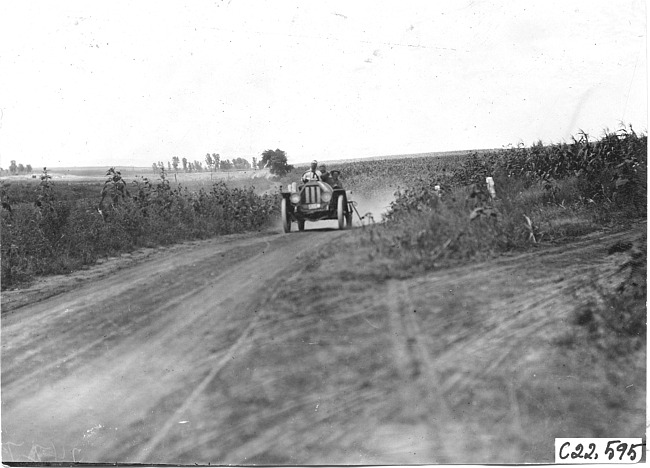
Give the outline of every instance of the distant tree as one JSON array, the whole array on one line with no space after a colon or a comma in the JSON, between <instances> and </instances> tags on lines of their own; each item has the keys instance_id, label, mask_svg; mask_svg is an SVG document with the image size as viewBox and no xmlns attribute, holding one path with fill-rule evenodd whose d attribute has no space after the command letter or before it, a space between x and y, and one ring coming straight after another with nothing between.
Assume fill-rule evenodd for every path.
<instances>
[{"instance_id":1,"label":"distant tree","mask_svg":"<svg viewBox=\"0 0 650 468\"><path fill-rule=\"evenodd\" d=\"M213 163L215 170L218 170L220 167L220 155L216 153L213 153L212 155Z\"/></svg>"},{"instance_id":2,"label":"distant tree","mask_svg":"<svg viewBox=\"0 0 650 468\"><path fill-rule=\"evenodd\" d=\"M255 169L256 170L258 166L257 165L257 158L253 156L252 159L252 165L253 169Z\"/></svg>"},{"instance_id":3,"label":"distant tree","mask_svg":"<svg viewBox=\"0 0 650 468\"><path fill-rule=\"evenodd\" d=\"M229 170L233 168L233 166L230 160L226 159L220 161L220 168L222 171Z\"/></svg>"},{"instance_id":4,"label":"distant tree","mask_svg":"<svg viewBox=\"0 0 650 468\"><path fill-rule=\"evenodd\" d=\"M172 165L175 171L177 171L180 160L177 156L174 156L172 159Z\"/></svg>"},{"instance_id":5,"label":"distant tree","mask_svg":"<svg viewBox=\"0 0 650 468\"><path fill-rule=\"evenodd\" d=\"M188 171L187 170L188 163L186 158L184 158L186 157L182 158L182 162L183 168L184 171Z\"/></svg>"},{"instance_id":6,"label":"distant tree","mask_svg":"<svg viewBox=\"0 0 650 468\"><path fill-rule=\"evenodd\" d=\"M243 158L238 157L238 158L233 159L232 163L235 169L242 170L249 169L250 165L249 161Z\"/></svg>"},{"instance_id":7,"label":"distant tree","mask_svg":"<svg viewBox=\"0 0 650 468\"><path fill-rule=\"evenodd\" d=\"M167 167L170 172L171 170L171 164L169 160L167 163Z\"/></svg>"},{"instance_id":8,"label":"distant tree","mask_svg":"<svg viewBox=\"0 0 650 468\"><path fill-rule=\"evenodd\" d=\"M152 163L152 168L154 173L157 173L159 169L158 165L156 164L158 163Z\"/></svg>"},{"instance_id":9,"label":"distant tree","mask_svg":"<svg viewBox=\"0 0 650 468\"><path fill-rule=\"evenodd\" d=\"M11 175L12 174L16 174L18 169L18 167L15 160L11 160L9 170Z\"/></svg>"},{"instance_id":10,"label":"distant tree","mask_svg":"<svg viewBox=\"0 0 650 468\"><path fill-rule=\"evenodd\" d=\"M194 163L194 167L197 172L201 172L203 171L203 167L201 162L197 160L195 160Z\"/></svg>"},{"instance_id":11,"label":"distant tree","mask_svg":"<svg viewBox=\"0 0 650 468\"><path fill-rule=\"evenodd\" d=\"M262 153L262 158L259 164L262 167L269 167L271 174L282 176L292 171L294 166L288 164L286 153L280 149L272 150L268 149Z\"/></svg>"},{"instance_id":12,"label":"distant tree","mask_svg":"<svg viewBox=\"0 0 650 468\"><path fill-rule=\"evenodd\" d=\"M25 173L25 166L21 163L19 163L18 166L18 173L21 174Z\"/></svg>"},{"instance_id":13,"label":"distant tree","mask_svg":"<svg viewBox=\"0 0 650 468\"><path fill-rule=\"evenodd\" d=\"M205 157L206 165L206 166L208 169L208 170L212 171L212 169L214 162L210 153L207 153Z\"/></svg>"}]
</instances>

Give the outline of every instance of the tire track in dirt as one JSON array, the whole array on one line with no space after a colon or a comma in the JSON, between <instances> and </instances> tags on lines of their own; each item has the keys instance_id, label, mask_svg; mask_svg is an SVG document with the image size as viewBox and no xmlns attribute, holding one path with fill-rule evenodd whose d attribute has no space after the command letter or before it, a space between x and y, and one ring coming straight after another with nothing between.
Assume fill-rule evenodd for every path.
<instances>
[{"instance_id":1,"label":"tire track in dirt","mask_svg":"<svg viewBox=\"0 0 650 468\"><path fill-rule=\"evenodd\" d=\"M403 325L406 336L413 332L412 344L421 349L410 355L411 362L423 362L422 368L435 378L438 387L437 397L446 402L452 420L438 422L454 431L454 420L467 419L463 424L464 438L474 433L474 454L494 444L485 431L477 426L485 416L475 410L467 411L467 405L475 404L473 395L479 394L479 401L498 388L494 386L500 378L506 392L507 406L502 402L490 409L502 420L499 424L514 434L522 434L521 414L514 381L507 372L516 373L523 358L528 360L528 349L543 349L568 326L573 308L597 297L592 285L617 285L626 277L619 267L628 257L624 254L617 258L606 253L615 242L631 242L637 240L640 231L633 230L579 242L576 246L552 248L539 253L498 259L496 269L489 263L452 269L401 282L389 289L388 297L395 298L392 309L401 312L407 323ZM472 450L459 451L446 445L455 438L446 434L437 441L445 453L456 453L455 462L473 460L457 457L461 453L470 454ZM462 327L464 313L474 313L473 321ZM517 452L501 454L506 461ZM457 325L449 329L449 335L444 332L448 323ZM500 292L491 291L492 286L503 288ZM457 302L449 298L457 295ZM555 272L549 279L548 271Z\"/></svg>"},{"instance_id":2,"label":"tire track in dirt","mask_svg":"<svg viewBox=\"0 0 650 468\"><path fill-rule=\"evenodd\" d=\"M100 336L90 342L86 342L84 330L90 330L92 334L98 328L105 328L109 324L116 325L114 319L115 313L95 314L79 314L90 302L84 298L92 294L92 302L99 304L106 303L109 299L115 308L120 308L119 303L127 304L129 327L137 330L142 326L147 325L147 333L151 333L154 326L158 331L168 329L165 339L182 331L169 326L177 321L170 313L188 303L197 293L196 287L199 283L204 288L213 282L217 282L230 274L229 270L211 278L209 283L197 281L196 277L185 277L195 284L195 288L188 289L186 285L180 284L169 287L164 303L160 303L155 309L150 307L148 313L137 313L131 310L130 296L139 294L138 290L152 280L149 274L143 274L142 268L127 271L119 277L107 278L107 283L99 292L94 286L90 286L91 293L83 288L69 300L64 300L59 308L51 308L46 304L37 304L35 310L30 312L32 327L36 329L56 327L56 323L73 321L60 336L61 339L77 344L77 348L67 352L65 356L56 359L54 354L49 354L50 363L28 370L20 363L31 360L35 354L42 353L42 349L24 336L15 352L17 359L13 360L9 369L3 369L3 379L14 385L29 384L33 379L35 374L41 374L45 371L50 371L65 364L74 366L74 362L113 338L119 338L124 332L119 326L113 326L114 331ZM202 268L201 260L194 254L190 253L175 261L175 266L170 266L168 261L164 260L148 264L145 268L160 277L186 266ZM3 326L3 334L11 338L12 326ZM19 370L20 376L13 382L13 367ZM16 317L11 315L3 321L12 323ZM181 325L185 329L193 324L190 320ZM151 315L155 311L156 321L151 323ZM138 336L137 341L145 340L146 336ZM258 254L252 260L258 259L263 254ZM13 351L12 347L3 352Z\"/></svg>"},{"instance_id":3,"label":"tire track in dirt","mask_svg":"<svg viewBox=\"0 0 650 468\"><path fill-rule=\"evenodd\" d=\"M410 390L404 394L406 408L417 402L413 416L422 424L431 426L431 421L436 421L436 427L429 432L434 436L418 449L430 463L450 463L458 454L463 452L462 440L472 434L472 428L462 428L456 422L442 387L443 380L437 368L436 360L431 354L431 348L416 318L418 311L412 300L407 281L390 281L387 286L387 297L390 298L388 311L391 334L395 351L396 365L400 371L401 379Z\"/></svg>"},{"instance_id":4,"label":"tire track in dirt","mask_svg":"<svg viewBox=\"0 0 650 468\"><path fill-rule=\"evenodd\" d=\"M571 258L578 258L592 252L592 259L586 264L566 265L562 272L563 281L549 283L545 277L539 285L533 286L510 299L495 301L485 305L489 308L484 315L499 317L498 321L490 326L485 332L468 339L461 339L452 344L437 357L442 360L453 362L455 356L482 355L489 355L491 359L474 378L482 378L499 368L528 340L542 330L556 326L560 320L564 322L564 316L555 316L553 312L572 308L567 302L574 305L584 302L584 297L578 300L577 295L589 294L590 284L585 282L586 276L596 283L610 283L617 280L622 282L623 276L618 267L609 260L598 245L591 243L578 246L571 253ZM440 288L453 287L456 282L472 282L476 284L492 281L496 278L512 276L513 272L521 269L518 262L513 265L501 267L496 271L486 266L482 269L477 269L465 277L455 278L446 284L442 283L436 285ZM442 382L441 390L446 394L463 387L463 373L456 373L453 377ZM627 232L617 234L607 241L634 240L634 236ZM414 287L408 295L416 297L423 291ZM603 261L593 261L593 253L599 251ZM554 253L546 251L544 257L548 261L552 261ZM566 252L554 254L558 257L566 257ZM540 256L530 258L540 263ZM509 315L503 316L503 311L510 311ZM534 278L526 283L534 285ZM470 387L473 382L466 382Z\"/></svg>"},{"instance_id":5,"label":"tire track in dirt","mask_svg":"<svg viewBox=\"0 0 650 468\"><path fill-rule=\"evenodd\" d=\"M565 246L468 267L453 268L411 280L390 282L384 297L389 302L390 326L396 364L400 369L400 379L409 390L404 393L405 414L409 414L414 401L422 402L426 409L421 415L428 414L431 438L429 449L432 461L474 462L486 461L484 450L494 450L494 443L480 421L475 410L467 411L464 405L473 404L471 394L495 391L493 379L507 376L503 369L514 371L533 343L548 341L566 326L570 311L589 297L596 296L590 284L615 285L625 278L618 266L627 259L625 255L617 260L606 253L607 249L616 242L635 241L640 231L632 230L578 242L568 250ZM495 406L495 413L502 410L500 425L515 434L522 434L521 414L513 379L502 381L506 388L507 408ZM450 336L444 332L447 322L461 324L463 314L473 309L477 315L472 324L451 330ZM501 460L516 460L516 441L509 450L504 450ZM444 299L445 291L460 297L457 303ZM497 292L489 290L496 284L506 290ZM485 300L472 303L470 298L482 296ZM470 440L473 445L463 446L462 440ZM417 423L408 430L417 433ZM553 271L555 276L549 278L547 271ZM515 293L509 298L511 288Z\"/></svg>"},{"instance_id":6,"label":"tire track in dirt","mask_svg":"<svg viewBox=\"0 0 650 468\"><path fill-rule=\"evenodd\" d=\"M199 457L218 463L258 463L267 464L344 462L352 460L351 453L366 457L353 459L358 463L379 459L347 436L356 426L368 424L365 416L368 403L378 405L385 397L382 387L366 387L363 382L340 377L348 362L345 356L371 343L359 337L351 344L344 335L347 325L364 321L365 316L372 318L373 308L364 306L340 291L340 283L333 282L338 289L329 296L329 280L315 278L309 274L308 269L296 273L302 276L298 281L289 281L277 301L270 301L260 309L261 320L251 338L252 346L243 353L239 368L251 368L251 378L245 382L234 383L230 380L237 372L234 366L229 366L219 384L229 386L230 391L223 399L214 397L208 410L215 416L211 426L201 427L191 447L178 445L174 450L182 460ZM309 295L312 291L310 309L303 309L301 301L294 301L295 296ZM313 294L313 287L323 281L319 288L325 295ZM221 435L216 441L212 427L221 427ZM228 418L222 414L227 404L231 413ZM359 351L359 360L365 354ZM366 330L375 328L366 325Z\"/></svg>"},{"instance_id":7,"label":"tire track in dirt","mask_svg":"<svg viewBox=\"0 0 650 468\"><path fill-rule=\"evenodd\" d=\"M182 415L188 409L213 381L224 367L230 363L233 355L246 353L249 348L253 346L253 336L257 333L256 329L259 323L260 314L256 313L251 322L248 326L231 346L221 354L216 363L202 381L197 385L189 396L185 399L183 403L166 422L163 426L139 451L135 456L133 460L140 460L139 463L143 463L147 460L147 456L155 451L159 444L163 441ZM214 434L205 434L206 442L200 438L193 441L194 444L201 445L214 438ZM300 272L298 271L283 278L283 281L292 281ZM277 289L277 280L267 285L267 288L273 290ZM277 299L278 294L277 290L268 297L269 302ZM248 261L253 262L260 259L264 253L260 253ZM267 248L271 247L270 242L266 241ZM261 306L262 301L258 301L257 307ZM268 329L264 333L269 334ZM259 441L255 443L260 446ZM264 446L268 445L263 443Z\"/></svg>"},{"instance_id":8,"label":"tire track in dirt","mask_svg":"<svg viewBox=\"0 0 650 468\"><path fill-rule=\"evenodd\" d=\"M135 460L140 460L140 463L145 463L147 456L155 450L168 434L171 429L178 421L182 415L194 402L200 393L202 393L208 385L231 359L233 354L237 353L244 344L244 340L249 337L251 331L257 323L257 317L255 317L248 327L242 333L235 343L223 353L206 377L197 385L189 396L185 398L183 403L167 420L162 427L139 451L135 456Z\"/></svg>"}]
</instances>

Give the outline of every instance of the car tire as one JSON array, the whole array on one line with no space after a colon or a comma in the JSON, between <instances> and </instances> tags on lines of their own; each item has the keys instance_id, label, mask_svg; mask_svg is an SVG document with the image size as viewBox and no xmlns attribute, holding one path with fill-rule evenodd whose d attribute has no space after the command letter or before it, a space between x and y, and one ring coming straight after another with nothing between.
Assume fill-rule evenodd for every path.
<instances>
[{"instance_id":1,"label":"car tire","mask_svg":"<svg viewBox=\"0 0 650 468\"><path fill-rule=\"evenodd\" d=\"M343 229L345 228L345 208L346 204L345 202L345 198L342 194L338 197L337 204L337 210L338 228L342 230Z\"/></svg>"},{"instance_id":2,"label":"car tire","mask_svg":"<svg viewBox=\"0 0 650 468\"><path fill-rule=\"evenodd\" d=\"M353 218L353 214L348 208L348 211L345 216L346 223L346 227L347 229L351 229L352 228Z\"/></svg>"},{"instance_id":3,"label":"car tire","mask_svg":"<svg viewBox=\"0 0 650 468\"><path fill-rule=\"evenodd\" d=\"M286 233L290 232L291 228L291 220L289 216L287 204L287 199L283 198L281 202L281 216L283 227L284 232Z\"/></svg>"},{"instance_id":4,"label":"car tire","mask_svg":"<svg viewBox=\"0 0 650 468\"><path fill-rule=\"evenodd\" d=\"M304 231L305 227L305 220L298 220L298 230L300 231Z\"/></svg>"}]
</instances>

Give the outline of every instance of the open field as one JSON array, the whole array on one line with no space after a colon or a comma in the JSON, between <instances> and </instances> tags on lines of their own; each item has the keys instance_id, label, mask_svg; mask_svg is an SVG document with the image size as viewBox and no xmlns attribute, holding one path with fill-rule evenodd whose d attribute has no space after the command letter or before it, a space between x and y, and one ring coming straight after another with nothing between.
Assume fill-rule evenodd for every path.
<instances>
[{"instance_id":1,"label":"open field","mask_svg":"<svg viewBox=\"0 0 650 468\"><path fill-rule=\"evenodd\" d=\"M308 224L306 232L281 235L274 189L296 177L209 181L204 172L177 182L166 178L129 179L112 175L103 202L98 192L106 177L69 184L63 177L3 185L3 210L2 377L2 458L4 462L121 462L191 464L375 464L552 462L554 437L645 437L647 232L646 215L647 138L625 131L598 141L577 140L573 145L521 148L492 153L340 163L346 184L355 194L361 214L384 212L384 223L357 222L352 230L340 231L325 223ZM485 187L486 174L495 178L496 198Z\"/></svg>"},{"instance_id":2,"label":"open field","mask_svg":"<svg viewBox=\"0 0 650 468\"><path fill-rule=\"evenodd\" d=\"M176 182L183 183L194 181L254 179L260 177L269 177L269 169L261 169L257 170L240 170L205 172L168 171L168 176ZM65 183L102 182L106 179L107 167L97 167L75 168L53 167L46 169L54 181L61 181ZM159 173L153 171L151 167L118 167L114 167L126 179L132 180L141 177L156 178ZM11 176L2 176L0 180L7 182L32 182L37 183L41 174L33 173Z\"/></svg>"}]
</instances>

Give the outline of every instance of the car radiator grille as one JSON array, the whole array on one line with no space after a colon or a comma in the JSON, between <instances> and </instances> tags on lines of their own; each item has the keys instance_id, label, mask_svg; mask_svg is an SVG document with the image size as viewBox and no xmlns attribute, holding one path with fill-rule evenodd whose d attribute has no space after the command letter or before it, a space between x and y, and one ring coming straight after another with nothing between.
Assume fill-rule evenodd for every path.
<instances>
[{"instance_id":1,"label":"car radiator grille","mask_svg":"<svg viewBox=\"0 0 650 468\"><path fill-rule=\"evenodd\" d=\"M321 191L320 187L314 186L309 186L304 189L302 193L302 198L301 202L309 204L317 203L321 203Z\"/></svg>"}]
</instances>

